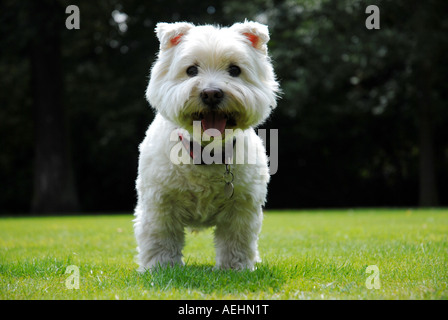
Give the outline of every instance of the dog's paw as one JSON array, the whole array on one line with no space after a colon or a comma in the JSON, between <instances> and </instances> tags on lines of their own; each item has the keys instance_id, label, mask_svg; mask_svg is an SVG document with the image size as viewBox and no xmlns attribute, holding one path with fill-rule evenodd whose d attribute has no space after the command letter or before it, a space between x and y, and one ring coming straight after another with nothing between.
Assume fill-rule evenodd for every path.
<instances>
[{"instance_id":1,"label":"dog's paw","mask_svg":"<svg viewBox=\"0 0 448 320\"><path fill-rule=\"evenodd\" d=\"M255 262L247 261L248 262L230 261L228 262L224 262L216 263L215 268L214 266L213 270L229 270L242 271L246 270L253 271L256 269L255 266Z\"/></svg>"},{"instance_id":2,"label":"dog's paw","mask_svg":"<svg viewBox=\"0 0 448 320\"><path fill-rule=\"evenodd\" d=\"M171 259L160 259L160 256L158 260L158 258L154 258L152 259L148 262L140 265L137 271L141 273L144 273L148 271L152 272L155 271L165 268L177 266L183 267L184 263L181 258Z\"/></svg>"}]
</instances>

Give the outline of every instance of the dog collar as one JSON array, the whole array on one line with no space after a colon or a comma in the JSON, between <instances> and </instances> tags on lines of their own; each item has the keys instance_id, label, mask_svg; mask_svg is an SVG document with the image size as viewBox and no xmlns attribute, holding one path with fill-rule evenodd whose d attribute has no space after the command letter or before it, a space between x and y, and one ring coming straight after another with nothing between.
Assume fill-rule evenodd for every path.
<instances>
[{"instance_id":1,"label":"dog collar","mask_svg":"<svg viewBox=\"0 0 448 320\"><path fill-rule=\"evenodd\" d=\"M221 164L225 164L225 171L222 177L224 184L224 194L227 199L232 199L234 192L234 187L233 183L234 179L234 174L232 173L230 163L232 162L235 145L236 141L236 137L233 137L232 156L226 159L225 156L225 152L221 153ZM195 165L207 165L203 161L201 155L202 155L203 147L198 143L188 139L182 135L182 133L178 131L178 136L184 147L189 154L192 159Z\"/></svg>"}]
</instances>

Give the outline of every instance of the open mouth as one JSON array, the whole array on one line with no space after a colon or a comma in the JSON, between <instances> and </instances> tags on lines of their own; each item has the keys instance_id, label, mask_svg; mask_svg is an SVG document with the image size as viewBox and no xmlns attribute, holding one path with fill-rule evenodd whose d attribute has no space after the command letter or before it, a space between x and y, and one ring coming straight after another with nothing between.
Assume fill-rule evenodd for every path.
<instances>
[{"instance_id":1,"label":"open mouth","mask_svg":"<svg viewBox=\"0 0 448 320\"><path fill-rule=\"evenodd\" d=\"M232 129L236 127L236 116L233 114L220 111L208 111L206 112L200 112L192 114L193 121L201 121L202 126L202 130L205 131L210 129L214 129L218 131L222 136L226 129ZM215 136L218 134L211 134L211 136Z\"/></svg>"}]
</instances>

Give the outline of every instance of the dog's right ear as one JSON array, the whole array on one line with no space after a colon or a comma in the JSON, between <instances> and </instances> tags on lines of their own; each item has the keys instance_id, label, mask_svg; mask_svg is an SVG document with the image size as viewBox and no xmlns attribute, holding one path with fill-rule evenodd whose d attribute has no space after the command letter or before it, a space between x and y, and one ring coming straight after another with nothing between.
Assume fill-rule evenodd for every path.
<instances>
[{"instance_id":1,"label":"dog's right ear","mask_svg":"<svg viewBox=\"0 0 448 320\"><path fill-rule=\"evenodd\" d=\"M195 26L191 23L181 22L177 22L175 23L158 23L155 29L155 31L160 42L160 50L165 50L173 47L179 44L183 36L188 33L189 30Z\"/></svg>"}]
</instances>

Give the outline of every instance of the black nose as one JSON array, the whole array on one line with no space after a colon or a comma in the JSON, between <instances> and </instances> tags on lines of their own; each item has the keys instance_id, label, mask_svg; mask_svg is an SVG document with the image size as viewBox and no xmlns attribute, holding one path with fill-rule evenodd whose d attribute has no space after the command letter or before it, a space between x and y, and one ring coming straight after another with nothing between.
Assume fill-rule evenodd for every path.
<instances>
[{"instance_id":1,"label":"black nose","mask_svg":"<svg viewBox=\"0 0 448 320\"><path fill-rule=\"evenodd\" d=\"M218 88L206 88L208 89L204 89L201 93L200 96L204 104L208 106L212 107L216 106L223 100L224 94L222 90Z\"/></svg>"}]
</instances>

